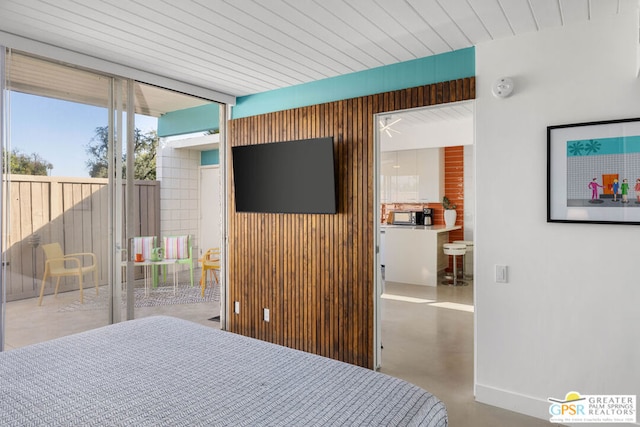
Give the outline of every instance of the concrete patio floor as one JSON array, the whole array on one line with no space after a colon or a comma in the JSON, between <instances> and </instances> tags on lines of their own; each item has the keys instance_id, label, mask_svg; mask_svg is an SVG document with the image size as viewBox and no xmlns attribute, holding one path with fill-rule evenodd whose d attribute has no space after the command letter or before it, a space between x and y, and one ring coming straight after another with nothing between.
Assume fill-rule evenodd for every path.
<instances>
[{"instance_id":1,"label":"concrete patio floor","mask_svg":"<svg viewBox=\"0 0 640 427\"><path fill-rule=\"evenodd\" d=\"M9 350L75 333L80 332L107 325L109 321L106 301L103 306L91 309L65 310L66 307L79 301L79 291L72 291L57 294L57 296L45 295L42 305L38 307L38 297L8 302L6 312L6 325L5 350ZM201 303L189 304L174 304L151 307L136 307L134 312L136 318L158 315L169 315L216 328L220 327L219 322L207 320L220 314L220 307L219 300ZM95 287L89 287L84 290L85 300L95 296ZM186 283L188 279L188 270L179 272L178 283ZM200 289L198 281L200 276L200 270L194 270L194 287ZM107 295L108 290L106 286L100 286L101 295ZM136 288L145 286L143 280L139 280L135 283ZM126 319L126 314L123 309L122 317Z\"/></svg>"}]
</instances>

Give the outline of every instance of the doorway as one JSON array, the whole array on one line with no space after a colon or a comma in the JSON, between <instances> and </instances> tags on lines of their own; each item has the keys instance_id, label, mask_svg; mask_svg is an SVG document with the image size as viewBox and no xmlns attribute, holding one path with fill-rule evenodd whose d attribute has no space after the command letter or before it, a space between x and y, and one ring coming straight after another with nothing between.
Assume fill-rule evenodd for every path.
<instances>
[{"instance_id":1,"label":"doorway","mask_svg":"<svg viewBox=\"0 0 640 427\"><path fill-rule=\"evenodd\" d=\"M220 248L222 239L221 238L220 178L220 171L219 166L200 167L200 212L201 224L200 229L201 255L209 248Z\"/></svg>"},{"instance_id":2,"label":"doorway","mask_svg":"<svg viewBox=\"0 0 640 427\"><path fill-rule=\"evenodd\" d=\"M440 285L440 276L435 286L385 282L385 263L393 262L393 256L385 248L384 233L388 210L421 210L428 207L435 210L434 225L443 222L441 205L444 189L429 197L420 194L419 177L414 179L416 183L412 184L411 178L418 176L419 172L400 173L399 168L407 166L392 162L393 158L403 160L420 158L417 150L442 150L462 153L460 165L465 165L459 179L464 189L464 201L463 232L458 239L474 241L474 210L475 203L474 180L474 100L443 105L385 113L376 116L376 204L377 208L376 235L377 254L376 261L376 307L377 365L383 372L396 367L405 358L408 363L416 356L397 352L385 362L385 354L392 354L394 345L401 346L396 333L388 330L406 331L415 329L415 322L424 323L418 332L421 336L411 338L429 340L442 331L439 319L459 315L466 317L467 321L459 323L466 329L465 336L473 337L473 309L475 298L472 282L473 261L466 263L470 268L471 286L455 288ZM472 340L468 348L469 371L473 372L474 350ZM393 186L402 188L394 192Z\"/></svg>"}]
</instances>

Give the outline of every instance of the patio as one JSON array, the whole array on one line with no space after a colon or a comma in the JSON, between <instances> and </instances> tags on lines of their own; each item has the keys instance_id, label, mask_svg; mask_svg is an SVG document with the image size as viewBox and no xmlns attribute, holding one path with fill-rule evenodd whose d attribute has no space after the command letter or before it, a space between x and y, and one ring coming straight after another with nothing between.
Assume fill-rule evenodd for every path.
<instances>
[{"instance_id":1,"label":"patio","mask_svg":"<svg viewBox=\"0 0 640 427\"><path fill-rule=\"evenodd\" d=\"M50 295L45 296L42 306L37 305L37 297L8 302L6 313L6 332L5 351L79 332L108 325L107 303L108 291L107 286L100 286L100 297L96 298L95 288L89 286L85 291L85 304L79 304L79 291L60 292L57 297ZM135 318L157 315L169 315L216 328L220 328L220 322L208 320L220 314L219 286L212 287L209 283L206 290L206 302L183 302L196 300L192 295L200 296L200 286L195 282L193 289L189 284L189 270L183 270L178 273L178 282L183 290L188 288L189 298L182 296L182 300L176 301L167 300L163 303L145 304L136 299ZM149 299L160 293L173 293L173 287L168 278L166 283L160 283L157 289L150 291ZM144 280L136 280L135 289L144 291ZM200 269L194 269L194 276L200 278Z\"/></svg>"}]
</instances>

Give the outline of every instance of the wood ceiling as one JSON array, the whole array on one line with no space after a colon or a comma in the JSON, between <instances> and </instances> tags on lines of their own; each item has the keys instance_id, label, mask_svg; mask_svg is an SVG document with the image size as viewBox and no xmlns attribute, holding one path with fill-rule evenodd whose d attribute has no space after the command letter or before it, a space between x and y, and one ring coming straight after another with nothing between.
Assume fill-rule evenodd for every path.
<instances>
[{"instance_id":1,"label":"wood ceiling","mask_svg":"<svg viewBox=\"0 0 640 427\"><path fill-rule=\"evenodd\" d=\"M238 0L125 1L119 0L1 0L0 5L0 32L47 43L234 96L252 94L474 46L495 39L586 22L621 13L637 13L638 0Z\"/></svg>"}]
</instances>

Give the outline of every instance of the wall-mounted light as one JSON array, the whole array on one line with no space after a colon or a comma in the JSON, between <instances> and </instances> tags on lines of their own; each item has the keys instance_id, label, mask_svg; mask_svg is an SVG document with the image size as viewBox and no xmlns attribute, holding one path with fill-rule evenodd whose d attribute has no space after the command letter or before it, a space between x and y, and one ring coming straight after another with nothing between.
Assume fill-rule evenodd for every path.
<instances>
[{"instance_id":1,"label":"wall-mounted light","mask_svg":"<svg viewBox=\"0 0 640 427\"><path fill-rule=\"evenodd\" d=\"M514 88L514 83L512 79L508 77L503 77L495 81L492 87L492 92L495 97L501 98L505 98L509 96L512 92Z\"/></svg>"}]
</instances>

